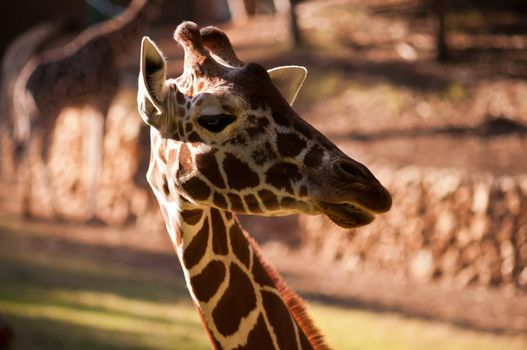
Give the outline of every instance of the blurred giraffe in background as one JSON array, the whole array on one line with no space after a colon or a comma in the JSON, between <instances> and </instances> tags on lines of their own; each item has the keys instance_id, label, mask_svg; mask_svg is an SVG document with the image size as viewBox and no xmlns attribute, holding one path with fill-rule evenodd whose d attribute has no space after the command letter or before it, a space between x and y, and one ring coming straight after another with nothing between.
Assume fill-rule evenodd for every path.
<instances>
[{"instance_id":1,"label":"blurred giraffe in background","mask_svg":"<svg viewBox=\"0 0 527 350\"><path fill-rule=\"evenodd\" d=\"M270 216L286 215L296 213L323 214L342 227L354 227L370 223L377 214L390 210L391 196L365 166L348 157L326 138L296 114L291 106L306 76L305 68L296 66L280 67L267 71L256 63L243 64L236 56L226 35L217 28L209 27L201 29L194 23L184 22L176 29L175 38L184 48L184 72L176 79L166 79L166 61L157 46L145 36L142 43L138 98L138 109L144 121L151 126L151 157L147 178L159 202L166 226L181 263L189 291L203 321L205 329L215 349L329 349L308 315L302 301L263 258L256 243L241 227L234 212Z\"/></svg>"},{"instance_id":2,"label":"blurred giraffe in background","mask_svg":"<svg viewBox=\"0 0 527 350\"><path fill-rule=\"evenodd\" d=\"M22 211L24 216L30 216L31 187L31 167L32 159L37 157L43 162L48 195L54 216L58 217L60 212L57 206L53 184L48 168L49 154L53 132L60 113L67 107L80 108L90 107L94 113L87 131L88 137L83 137L88 199L88 221L97 222L97 204L96 197L98 182L102 169L102 145L104 137L104 124L110 106L118 90L119 84L119 64L140 39L149 23L158 15L163 0L133 0L123 13L114 18L92 26L83 31L70 42L62 47L45 52L34 57L24 66L16 80L13 93L13 117L15 148L15 163L22 178L27 177L22 190Z\"/></svg>"},{"instance_id":3,"label":"blurred giraffe in background","mask_svg":"<svg viewBox=\"0 0 527 350\"><path fill-rule=\"evenodd\" d=\"M45 22L30 28L15 38L6 49L3 58L2 56L0 95L0 178L5 179L12 178L14 174L12 154L12 141L13 121L10 116L13 110L12 106L14 85L17 78L24 66L30 59L34 55L44 50L50 42L63 35L68 26L61 22Z\"/></svg>"}]
</instances>

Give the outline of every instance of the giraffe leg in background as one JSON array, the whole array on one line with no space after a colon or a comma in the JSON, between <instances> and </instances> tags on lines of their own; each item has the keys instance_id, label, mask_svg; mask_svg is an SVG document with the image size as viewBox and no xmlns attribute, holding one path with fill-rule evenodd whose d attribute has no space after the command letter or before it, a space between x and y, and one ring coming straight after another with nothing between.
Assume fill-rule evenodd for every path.
<instances>
[{"instance_id":1,"label":"giraffe leg in background","mask_svg":"<svg viewBox=\"0 0 527 350\"><path fill-rule=\"evenodd\" d=\"M33 139L28 139L27 143L23 144L15 150L15 162L16 166L15 171L16 177L17 193L19 193L21 206L20 211L21 217L26 220L30 220L34 217L31 208L31 203L33 198L34 182L35 164L34 159L39 158L41 159L42 142L41 135L35 135Z\"/></svg>"},{"instance_id":2,"label":"giraffe leg in background","mask_svg":"<svg viewBox=\"0 0 527 350\"><path fill-rule=\"evenodd\" d=\"M7 128L0 124L0 180L8 180L13 178L12 164L10 164L11 157L9 153L11 152L10 142Z\"/></svg>"},{"instance_id":3,"label":"giraffe leg in background","mask_svg":"<svg viewBox=\"0 0 527 350\"><path fill-rule=\"evenodd\" d=\"M102 175L103 165L104 131L105 115L101 112L92 108L88 108L84 110L89 111L86 115L85 121L86 125L86 133L83 141L84 153L85 181L87 192L87 222L93 224L101 224L102 220L97 215L97 193L99 189L100 181Z\"/></svg>"},{"instance_id":4,"label":"giraffe leg in background","mask_svg":"<svg viewBox=\"0 0 527 350\"><path fill-rule=\"evenodd\" d=\"M46 193L46 198L50 205L52 218L58 221L63 221L62 212L60 209L59 200L59 195L57 192L51 171L50 164L50 152L52 141L53 131L55 127L54 122L53 125L49 125L50 129L38 135L34 135L36 149L41 151L39 159L42 176ZM34 187L34 182L30 184ZM29 156L30 160L32 157L30 154Z\"/></svg>"},{"instance_id":5,"label":"giraffe leg in background","mask_svg":"<svg viewBox=\"0 0 527 350\"><path fill-rule=\"evenodd\" d=\"M104 222L97 214L98 204L97 197L103 172L104 150L104 137L106 133L105 124L113 99L117 92L117 85L108 91L99 98L96 107L89 107L85 109L87 118L85 118L86 123L87 137L84 138L84 164L86 168L86 185L88 193L87 202L87 222L91 224L103 224Z\"/></svg>"},{"instance_id":6,"label":"giraffe leg in background","mask_svg":"<svg viewBox=\"0 0 527 350\"><path fill-rule=\"evenodd\" d=\"M18 188L17 191L20 195L20 199L21 205L20 213L22 217L27 220L31 219L33 216L31 212L32 176L32 163L30 158L31 156L29 150L23 155L21 155L21 162L18 163L19 165L16 171L17 177L16 183Z\"/></svg>"}]
</instances>

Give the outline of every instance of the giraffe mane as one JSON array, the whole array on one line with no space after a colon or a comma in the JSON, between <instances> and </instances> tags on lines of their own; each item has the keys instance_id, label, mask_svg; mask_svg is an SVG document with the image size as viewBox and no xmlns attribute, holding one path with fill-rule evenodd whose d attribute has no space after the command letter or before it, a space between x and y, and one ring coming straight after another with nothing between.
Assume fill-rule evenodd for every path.
<instances>
[{"instance_id":1,"label":"giraffe mane","mask_svg":"<svg viewBox=\"0 0 527 350\"><path fill-rule=\"evenodd\" d=\"M315 350L330 350L329 346L325 342L324 337L314 323L308 313L303 300L299 295L290 288L271 264L266 261L257 242L256 242L244 228L242 231L249 244L252 248L256 258L261 264L269 276L276 286L280 295L283 300L301 329L304 333Z\"/></svg>"}]
</instances>

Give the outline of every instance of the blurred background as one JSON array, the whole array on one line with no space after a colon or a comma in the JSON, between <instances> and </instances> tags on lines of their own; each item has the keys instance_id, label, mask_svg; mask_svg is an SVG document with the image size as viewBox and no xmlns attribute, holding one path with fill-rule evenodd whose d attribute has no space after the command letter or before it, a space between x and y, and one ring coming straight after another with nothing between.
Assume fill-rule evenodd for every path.
<instances>
[{"instance_id":1,"label":"blurred background","mask_svg":"<svg viewBox=\"0 0 527 350\"><path fill-rule=\"evenodd\" d=\"M323 217L292 216L280 218L241 217L244 226L261 244L266 257L309 304L312 316L335 349L527 349L527 2L519 0L486 1L454 0L314 0L310 1L250 0L165 0L158 15L146 31L167 54L172 77L182 72L182 51L172 39L172 32L182 19L219 26L229 35L241 60L258 62L267 67L294 64L307 66L309 76L294 106L298 113L355 159L367 165L394 195L393 209L368 226L350 231L339 228ZM30 220L20 218L22 196L29 165L16 168L11 152L12 83L30 57L65 44L84 29L119 14L129 3L125 0L49 0L42 2L22 0L0 2L2 67L0 219L0 349L52 349L206 349L210 347L194 309L156 202L144 179L149 158L149 135L137 112L135 99L140 36L129 43L130 50L119 65L120 88L105 119L103 161L97 188L97 225L87 223L90 190L85 160L86 122L89 112L82 108L67 108L61 114L51 139L49 163L31 162ZM66 23L50 38L33 41L35 27L44 23ZM50 208L49 186L55 195L57 213ZM47 166L51 181L42 178L42 166Z\"/></svg>"}]
</instances>

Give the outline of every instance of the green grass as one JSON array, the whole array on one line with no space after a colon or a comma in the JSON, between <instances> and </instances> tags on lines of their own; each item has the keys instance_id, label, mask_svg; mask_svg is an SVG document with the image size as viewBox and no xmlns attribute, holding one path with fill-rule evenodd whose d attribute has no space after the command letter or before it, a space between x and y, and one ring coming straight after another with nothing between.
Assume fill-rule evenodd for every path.
<instances>
[{"instance_id":1,"label":"green grass","mask_svg":"<svg viewBox=\"0 0 527 350\"><path fill-rule=\"evenodd\" d=\"M181 276L176 273L171 274L165 269L131 266L122 261L103 261L87 254L52 248L35 243L35 238L30 233L10 232L0 226L0 311L15 330L16 336L15 350L52 349L91 349L210 349L209 344L186 290ZM328 342L336 349L479 349L525 349L527 345L525 338L508 336L500 336L464 330L446 324L409 319L395 314L382 314L313 304L310 309L316 321L327 336ZM127 254L142 254L132 251ZM27 240L28 244L19 243Z\"/></svg>"},{"instance_id":2,"label":"green grass","mask_svg":"<svg viewBox=\"0 0 527 350\"><path fill-rule=\"evenodd\" d=\"M392 313L377 313L347 309L342 309L320 305L314 305L310 309L312 315L328 337L328 342L337 349L396 350L406 350L410 349L421 350L486 350L527 349L527 339L520 337L502 336L466 330L444 323L411 319Z\"/></svg>"}]
</instances>

